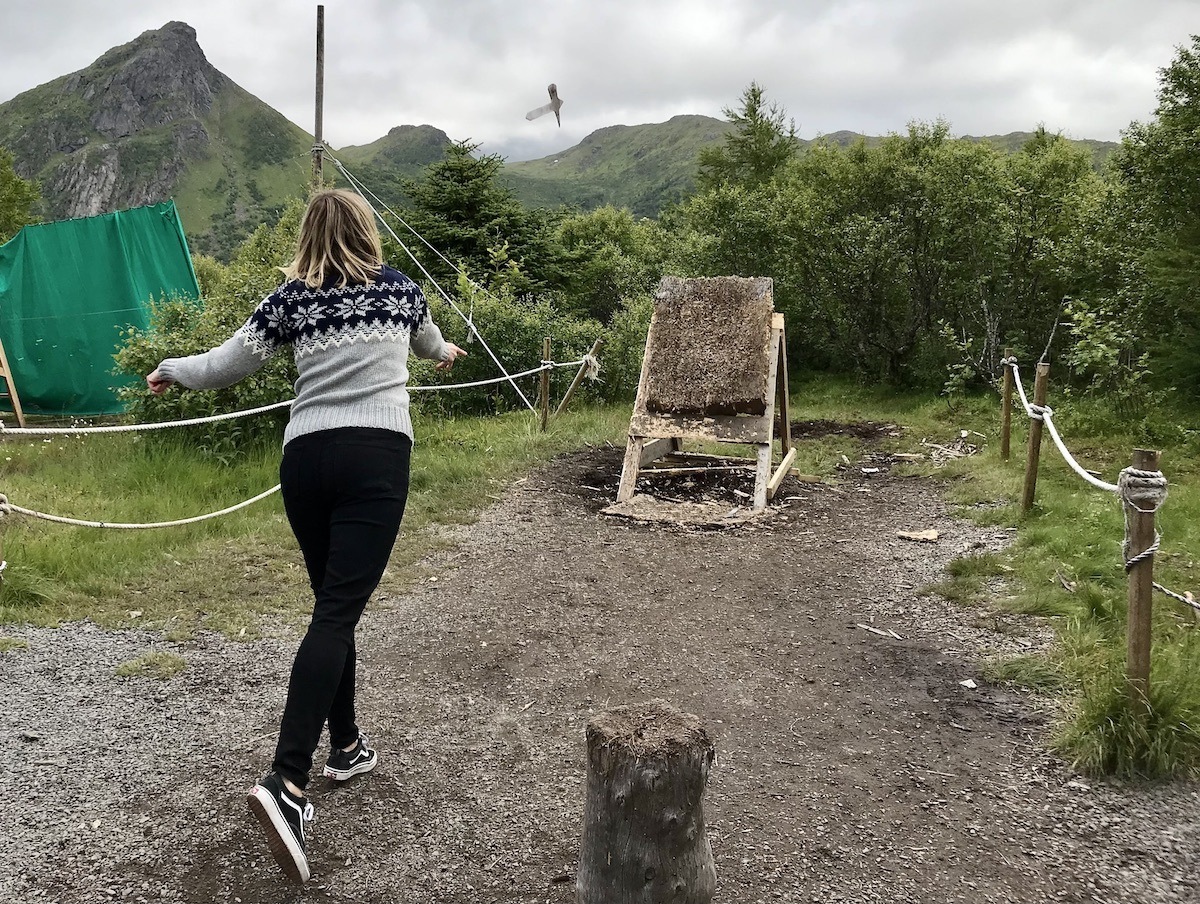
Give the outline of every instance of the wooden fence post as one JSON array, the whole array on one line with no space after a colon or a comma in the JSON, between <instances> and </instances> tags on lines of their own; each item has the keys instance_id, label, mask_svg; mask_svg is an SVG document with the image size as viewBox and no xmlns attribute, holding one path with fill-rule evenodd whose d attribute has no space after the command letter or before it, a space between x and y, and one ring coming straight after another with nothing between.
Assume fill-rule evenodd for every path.
<instances>
[{"instance_id":1,"label":"wooden fence post","mask_svg":"<svg viewBox=\"0 0 1200 904\"><path fill-rule=\"evenodd\" d=\"M589 362L585 360L573 380L555 412L556 417L563 413L576 390L584 378L589 367ZM588 354L588 358L594 358L599 352L605 340L601 337L596 339Z\"/></svg>"},{"instance_id":2,"label":"wooden fence post","mask_svg":"<svg viewBox=\"0 0 1200 904\"><path fill-rule=\"evenodd\" d=\"M1145 714L1149 705L1152 601L1153 589L1153 556L1136 563L1129 571L1127 606L1127 681L1131 705L1135 713ZM1128 562L1152 546L1156 535L1154 510L1142 510L1123 493L1123 503L1128 521L1128 545L1125 552ZM1131 467L1145 471L1159 471L1160 452L1135 448Z\"/></svg>"},{"instance_id":3,"label":"wooden fence post","mask_svg":"<svg viewBox=\"0 0 1200 904\"><path fill-rule=\"evenodd\" d=\"M1006 462L1010 460L1011 442L1011 422L1012 398L1014 386L1014 377L1012 367L1006 363L1003 366L1002 391L1001 458ZM1004 357L1005 363L1012 357L1012 348L1004 348Z\"/></svg>"},{"instance_id":4,"label":"wooden fence post","mask_svg":"<svg viewBox=\"0 0 1200 904\"><path fill-rule=\"evenodd\" d=\"M587 726L587 787L583 813L583 829L576 888L577 904L710 904L715 893L716 871L704 819L702 801L715 753L713 745L696 716L679 711L662 700L652 700L642 705L617 707L592 719Z\"/></svg>"},{"instance_id":5,"label":"wooden fence post","mask_svg":"<svg viewBox=\"0 0 1200 904\"><path fill-rule=\"evenodd\" d=\"M1022 512L1030 511L1034 503L1044 422L1040 419L1031 419L1028 446L1022 502ZM1032 405L1036 407L1045 407L1048 390L1049 364L1039 363L1037 367L1034 394Z\"/></svg>"},{"instance_id":6,"label":"wooden fence post","mask_svg":"<svg viewBox=\"0 0 1200 904\"><path fill-rule=\"evenodd\" d=\"M540 422L540 428L543 433L548 429L549 410L550 370L543 370L540 376L539 392ZM543 343L542 361L546 362L551 360L551 337L545 337Z\"/></svg>"}]
</instances>

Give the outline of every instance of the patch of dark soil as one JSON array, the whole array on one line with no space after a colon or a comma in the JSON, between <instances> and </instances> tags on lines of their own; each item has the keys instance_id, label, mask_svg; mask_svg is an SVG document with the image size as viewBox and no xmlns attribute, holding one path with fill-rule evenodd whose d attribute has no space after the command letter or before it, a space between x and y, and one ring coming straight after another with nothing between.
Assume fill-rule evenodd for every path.
<instances>
[{"instance_id":1,"label":"patch of dark soil","mask_svg":"<svg viewBox=\"0 0 1200 904\"><path fill-rule=\"evenodd\" d=\"M841 436L850 436L866 442L877 442L902 435L902 428L894 423L883 423L866 421L862 422L841 423L827 420L808 420L806 421L792 421L791 426L791 435L793 439L811 439L834 435Z\"/></svg>"},{"instance_id":2,"label":"patch of dark soil","mask_svg":"<svg viewBox=\"0 0 1200 904\"><path fill-rule=\"evenodd\" d=\"M747 459L745 466L726 460L718 461L685 453L675 453L640 470L636 490L664 501L687 503L720 502L734 507L751 505L755 481L753 460ZM579 498L588 512L599 513L615 501L620 480L624 451L616 446L606 445L598 448L564 455L556 462L557 484L555 488L558 492ZM768 508L778 507L785 498L799 491L803 485L790 475L784 481L779 492Z\"/></svg>"}]
</instances>

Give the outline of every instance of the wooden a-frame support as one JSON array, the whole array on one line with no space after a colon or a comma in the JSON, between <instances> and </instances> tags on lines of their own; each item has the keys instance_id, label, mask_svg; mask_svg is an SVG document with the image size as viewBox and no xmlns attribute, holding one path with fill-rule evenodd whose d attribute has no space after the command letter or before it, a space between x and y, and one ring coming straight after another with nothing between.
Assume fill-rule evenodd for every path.
<instances>
[{"instance_id":1,"label":"wooden a-frame support","mask_svg":"<svg viewBox=\"0 0 1200 904\"><path fill-rule=\"evenodd\" d=\"M765 412L757 416L735 415L696 416L652 413L647 410L647 367L643 368L630 425L626 452L616 502L627 502L634 494L640 469L670 453L681 451L683 439L750 445L757 446L753 508L757 511L765 509L769 499L773 498L795 459L796 450L791 444L784 314L774 313L771 324L770 353ZM777 433L780 442L782 460L777 467L772 468L774 440ZM647 351L651 348L651 338L648 334Z\"/></svg>"},{"instance_id":2,"label":"wooden a-frame support","mask_svg":"<svg viewBox=\"0 0 1200 904\"><path fill-rule=\"evenodd\" d=\"M5 387L0 393L0 398L7 396L11 403L19 426L23 429L26 425L16 388L2 342L0 342L0 378L4 381Z\"/></svg>"}]
</instances>

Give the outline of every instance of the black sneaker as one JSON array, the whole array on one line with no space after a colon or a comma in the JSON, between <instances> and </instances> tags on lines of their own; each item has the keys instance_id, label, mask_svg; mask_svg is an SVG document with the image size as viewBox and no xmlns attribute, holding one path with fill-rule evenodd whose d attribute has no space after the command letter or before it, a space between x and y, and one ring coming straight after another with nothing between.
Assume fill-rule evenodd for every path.
<instances>
[{"instance_id":1,"label":"black sneaker","mask_svg":"<svg viewBox=\"0 0 1200 904\"><path fill-rule=\"evenodd\" d=\"M377 765L378 757L375 750L368 747L365 736L360 735L354 748L348 752L335 748L330 755L323 771L323 775L337 781L344 781L354 776L372 771Z\"/></svg>"},{"instance_id":2,"label":"black sneaker","mask_svg":"<svg viewBox=\"0 0 1200 904\"><path fill-rule=\"evenodd\" d=\"M304 823L313 820L313 807L305 798L292 795L276 773L269 773L250 790L248 800L250 809L262 825L272 854L287 876L297 883L303 884L311 877L305 849Z\"/></svg>"}]
</instances>

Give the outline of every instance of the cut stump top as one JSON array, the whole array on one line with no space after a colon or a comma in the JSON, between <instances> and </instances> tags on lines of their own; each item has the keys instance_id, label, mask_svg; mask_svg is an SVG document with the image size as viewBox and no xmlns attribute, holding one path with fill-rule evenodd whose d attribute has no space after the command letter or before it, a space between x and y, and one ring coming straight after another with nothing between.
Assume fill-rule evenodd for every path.
<instances>
[{"instance_id":1,"label":"cut stump top","mask_svg":"<svg viewBox=\"0 0 1200 904\"><path fill-rule=\"evenodd\" d=\"M682 712L660 698L639 704L617 707L596 716L587 724L588 747L602 746L611 750L618 749L639 759L661 756L666 757L685 750L692 751L703 750L712 753L713 745L698 716Z\"/></svg>"}]
</instances>

